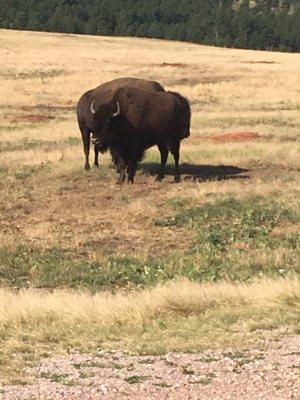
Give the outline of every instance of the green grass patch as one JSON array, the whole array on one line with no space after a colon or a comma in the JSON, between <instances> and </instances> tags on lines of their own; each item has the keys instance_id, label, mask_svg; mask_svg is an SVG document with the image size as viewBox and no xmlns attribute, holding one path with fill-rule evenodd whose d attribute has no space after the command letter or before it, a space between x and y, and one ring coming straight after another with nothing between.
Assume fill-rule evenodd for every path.
<instances>
[{"instance_id":1,"label":"green grass patch","mask_svg":"<svg viewBox=\"0 0 300 400\"><path fill-rule=\"evenodd\" d=\"M258 117L252 116L254 117L215 117L213 120L209 119L198 119L199 123L199 127L203 128L207 128L212 126L219 127L225 129L236 127L251 126L256 127L259 125L263 125L272 126L278 128L299 128L299 123L291 118L277 118L270 116L264 116Z\"/></svg>"},{"instance_id":2,"label":"green grass patch","mask_svg":"<svg viewBox=\"0 0 300 400\"><path fill-rule=\"evenodd\" d=\"M15 126L1 125L0 128L0 133L1 131L8 132L13 132L15 131L24 129L24 127L22 126Z\"/></svg>"},{"instance_id":3,"label":"green grass patch","mask_svg":"<svg viewBox=\"0 0 300 400\"><path fill-rule=\"evenodd\" d=\"M81 139L76 137L70 137L63 141L47 141L34 139L30 139L26 138L21 141L6 141L0 142L0 153L18 151L23 151L35 149L41 147L52 147L50 148L60 147L63 145L76 146L81 144Z\"/></svg>"},{"instance_id":4,"label":"green grass patch","mask_svg":"<svg viewBox=\"0 0 300 400\"><path fill-rule=\"evenodd\" d=\"M214 377L215 379L216 375L212 373L208 373L208 374L201 375L200 377L195 380L194 380L189 383L195 384L199 384L206 385L211 383Z\"/></svg>"},{"instance_id":5,"label":"green grass patch","mask_svg":"<svg viewBox=\"0 0 300 400\"><path fill-rule=\"evenodd\" d=\"M194 375L195 373L195 371L191 368L187 366L184 366L182 369L182 373L185 375Z\"/></svg>"},{"instance_id":6,"label":"green grass patch","mask_svg":"<svg viewBox=\"0 0 300 400\"><path fill-rule=\"evenodd\" d=\"M0 153L3 152L20 151L24 151L36 148L45 143L44 141L33 139L25 139L21 141L23 142L13 142L9 141L5 142L0 142Z\"/></svg>"},{"instance_id":7,"label":"green grass patch","mask_svg":"<svg viewBox=\"0 0 300 400\"><path fill-rule=\"evenodd\" d=\"M2 177L2 178L8 175L9 171L9 168L5 166L1 166L0 164L0 177Z\"/></svg>"},{"instance_id":8,"label":"green grass patch","mask_svg":"<svg viewBox=\"0 0 300 400\"><path fill-rule=\"evenodd\" d=\"M211 203L207 203L202 206L183 210L175 216L156 221L156 226L169 227L186 226L197 232L197 242L194 247L186 253L185 269L190 271L189 277L198 280L217 280L223 278L245 281L261 273L271 276L289 271L299 271L299 234L295 232L283 234L278 237L272 231L278 226L288 223L297 224L300 220L300 214L283 206L278 202L255 196L251 196L243 200L239 200L232 197L223 198ZM194 261L199 254L201 257L197 267ZM282 251L281 260L276 256Z\"/></svg>"},{"instance_id":9,"label":"green grass patch","mask_svg":"<svg viewBox=\"0 0 300 400\"><path fill-rule=\"evenodd\" d=\"M214 200L199 207L188 207L188 203L178 198L169 201L178 213L171 217L154 221L158 229L184 227L196 233L194 245L184 251L161 257L142 259L131 256L116 256L107 254L102 262L90 261L89 250L52 248L45 250L28 246L20 246L12 250L8 248L0 248L0 285L7 287L64 288L86 288L94 292L108 288L113 289L136 286L140 287L151 286L179 277L186 277L191 280L200 281L217 281L223 279L235 281L248 281L263 275L268 277L281 276L291 273L299 273L299 234L290 230L284 231L284 224L295 225L299 222L299 213L286 207L279 202L254 196L241 200L231 197ZM24 179L37 171L28 169L18 179ZM274 233L276 226L283 229L279 236ZM94 247L93 251L103 251Z\"/></svg>"},{"instance_id":10,"label":"green grass patch","mask_svg":"<svg viewBox=\"0 0 300 400\"><path fill-rule=\"evenodd\" d=\"M175 270L169 273L163 270L160 266L160 261L150 260L146 262L130 257L115 257L109 256L104 263L93 262L89 261L87 257L81 255L79 251L56 248L49 249L44 251L36 248L25 246L20 246L12 251L6 248L0 249L0 285L5 287L36 288L88 288L93 292L108 288L114 289L114 288L130 286L151 286L161 281L174 277Z\"/></svg>"},{"instance_id":11,"label":"green grass patch","mask_svg":"<svg viewBox=\"0 0 300 400\"><path fill-rule=\"evenodd\" d=\"M155 386L163 388L169 388L173 386L169 384L168 384L165 382L158 382L154 383L154 387Z\"/></svg>"},{"instance_id":12,"label":"green grass patch","mask_svg":"<svg viewBox=\"0 0 300 400\"><path fill-rule=\"evenodd\" d=\"M40 375L40 377L51 381L52 382L62 382L67 378L70 376L67 374L58 374L46 372L42 372Z\"/></svg>"},{"instance_id":13,"label":"green grass patch","mask_svg":"<svg viewBox=\"0 0 300 400\"><path fill-rule=\"evenodd\" d=\"M67 143L71 146L76 146L82 143L82 139L78 137L68 137L66 140Z\"/></svg>"},{"instance_id":14,"label":"green grass patch","mask_svg":"<svg viewBox=\"0 0 300 400\"><path fill-rule=\"evenodd\" d=\"M50 163L48 162L46 163L42 163L37 165L29 166L25 166L20 170L16 172L15 173L15 178L19 180L25 180L29 178L34 175L38 174L42 172L49 172L50 170Z\"/></svg>"},{"instance_id":15,"label":"green grass patch","mask_svg":"<svg viewBox=\"0 0 300 400\"><path fill-rule=\"evenodd\" d=\"M212 247L224 251L228 250L232 243L243 243L249 245L250 248L274 248L281 246L292 248L296 247L297 241L289 236L286 237L284 242L276 240L271 234L272 230L281 223L290 222L295 224L300 222L300 214L281 205L273 200L269 201L259 196L251 196L243 200L236 199L233 197L229 197L216 200L214 203L207 203L199 207L187 209L173 217L155 221L156 226L180 226L187 225L198 232L198 242L207 247Z\"/></svg>"},{"instance_id":16,"label":"green grass patch","mask_svg":"<svg viewBox=\"0 0 300 400\"><path fill-rule=\"evenodd\" d=\"M149 376L141 376L137 375L134 375L130 376L124 379L127 383L132 384L140 383L144 382L144 381L149 379Z\"/></svg>"},{"instance_id":17,"label":"green grass patch","mask_svg":"<svg viewBox=\"0 0 300 400\"><path fill-rule=\"evenodd\" d=\"M38 70L27 72L16 73L13 71L2 72L0 76L4 79L19 79L23 80L32 79L41 79L52 78L65 75L69 75L71 73L63 70L59 70L51 69L53 70L46 71Z\"/></svg>"}]
</instances>

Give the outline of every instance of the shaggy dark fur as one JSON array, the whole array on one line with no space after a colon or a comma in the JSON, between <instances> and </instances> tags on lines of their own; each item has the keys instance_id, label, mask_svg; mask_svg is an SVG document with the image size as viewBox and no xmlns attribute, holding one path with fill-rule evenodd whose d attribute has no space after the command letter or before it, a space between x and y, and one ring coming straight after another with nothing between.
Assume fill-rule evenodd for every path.
<instances>
[{"instance_id":1,"label":"shaggy dark fur","mask_svg":"<svg viewBox=\"0 0 300 400\"><path fill-rule=\"evenodd\" d=\"M175 182L180 182L179 157L180 141L189 136L191 112L188 100L179 94L172 92L151 92L138 88L129 86L118 89L115 93L111 102L97 106L95 110L92 139L100 148L108 146L111 152L120 172L119 183L124 182L126 170L128 174L128 182L133 183L138 161L142 159L145 150L156 144L161 154L161 167L157 179L163 179L165 166L169 150L175 158ZM114 117L113 115L120 107L120 115Z\"/></svg>"},{"instance_id":2,"label":"shaggy dark fur","mask_svg":"<svg viewBox=\"0 0 300 400\"><path fill-rule=\"evenodd\" d=\"M141 79L126 77L124 78L119 78L103 84L83 94L79 100L77 107L77 116L79 128L81 132L83 142L85 157L85 168L86 170L90 169L89 161L90 141L90 135L93 131L94 123L90 107L92 102L95 101L95 106L99 107L103 104L106 104L112 101L113 96L118 89L124 86L138 87L152 92L157 91L164 91L164 89L158 82ZM109 148L103 144L102 148L95 144L94 149L95 156L94 165L98 167L98 155L99 151L103 153Z\"/></svg>"}]
</instances>

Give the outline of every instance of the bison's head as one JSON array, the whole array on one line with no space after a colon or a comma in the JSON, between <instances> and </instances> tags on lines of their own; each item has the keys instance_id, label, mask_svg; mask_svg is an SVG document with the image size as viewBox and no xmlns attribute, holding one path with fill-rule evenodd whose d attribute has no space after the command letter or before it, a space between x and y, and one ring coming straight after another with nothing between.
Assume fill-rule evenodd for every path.
<instances>
[{"instance_id":1,"label":"bison's head","mask_svg":"<svg viewBox=\"0 0 300 400\"><path fill-rule=\"evenodd\" d=\"M121 113L121 111L119 103L114 104L110 103L106 104L96 107L95 104L95 100L91 103L90 110L92 115L93 121L93 131L91 140L93 144L98 145L99 149L103 149L103 151L107 150L109 139L109 132L111 125L116 118L118 118Z\"/></svg>"}]
</instances>

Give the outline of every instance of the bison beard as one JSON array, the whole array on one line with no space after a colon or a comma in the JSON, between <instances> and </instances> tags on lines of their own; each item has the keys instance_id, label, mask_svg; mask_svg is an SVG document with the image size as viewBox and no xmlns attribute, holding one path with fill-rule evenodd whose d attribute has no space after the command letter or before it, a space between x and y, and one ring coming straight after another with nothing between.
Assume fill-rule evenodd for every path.
<instances>
[{"instance_id":1,"label":"bison beard","mask_svg":"<svg viewBox=\"0 0 300 400\"><path fill-rule=\"evenodd\" d=\"M163 179L169 151L174 155L175 167L175 182L180 182L179 153L181 140L189 136L190 122L190 107L188 101L178 93L168 92L151 92L131 87L123 87L116 91L111 102L93 109L94 123L100 129L95 129L92 136L92 140L101 147L105 146L109 148L119 173L118 183L124 183L127 171L127 181L133 184L138 162L143 158L145 150L157 144L161 155L161 164L157 180Z\"/></svg>"}]
</instances>

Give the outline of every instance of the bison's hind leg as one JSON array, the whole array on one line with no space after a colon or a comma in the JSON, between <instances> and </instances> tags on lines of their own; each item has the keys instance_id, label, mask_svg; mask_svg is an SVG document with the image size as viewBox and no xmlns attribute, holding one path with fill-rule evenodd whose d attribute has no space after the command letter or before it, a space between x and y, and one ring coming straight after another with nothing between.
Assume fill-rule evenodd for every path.
<instances>
[{"instance_id":1,"label":"bison's hind leg","mask_svg":"<svg viewBox=\"0 0 300 400\"><path fill-rule=\"evenodd\" d=\"M169 151L167 146L163 143L164 144L159 144L158 147L160 152L161 158L161 162L160 169L156 178L157 181L162 181L160 180L164 179L165 166L167 161Z\"/></svg>"},{"instance_id":2,"label":"bison's hind leg","mask_svg":"<svg viewBox=\"0 0 300 400\"><path fill-rule=\"evenodd\" d=\"M180 153L180 141L178 140L179 141L175 140L177 141L171 143L169 147L170 151L174 158L175 164L175 170L174 183L176 183L180 182L181 178L180 173L179 163Z\"/></svg>"}]
</instances>

